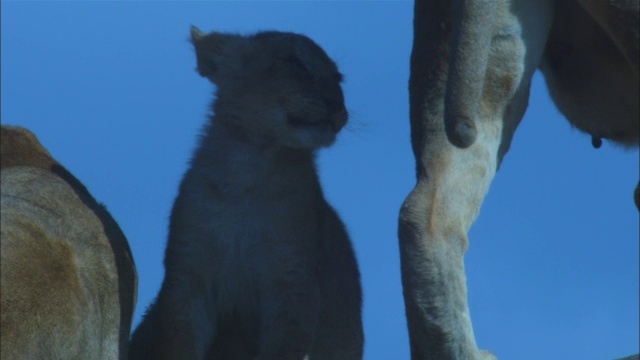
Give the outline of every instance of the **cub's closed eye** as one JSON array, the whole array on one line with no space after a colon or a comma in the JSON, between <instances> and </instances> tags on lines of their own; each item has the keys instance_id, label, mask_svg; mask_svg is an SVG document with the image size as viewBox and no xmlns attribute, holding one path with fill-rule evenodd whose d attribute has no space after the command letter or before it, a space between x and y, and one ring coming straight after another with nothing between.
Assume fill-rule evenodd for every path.
<instances>
[{"instance_id":1,"label":"cub's closed eye","mask_svg":"<svg viewBox=\"0 0 640 360\"><path fill-rule=\"evenodd\" d=\"M309 73L309 70L299 58L295 56L291 56L284 58L284 62L289 66L297 71L304 73Z\"/></svg>"}]
</instances>

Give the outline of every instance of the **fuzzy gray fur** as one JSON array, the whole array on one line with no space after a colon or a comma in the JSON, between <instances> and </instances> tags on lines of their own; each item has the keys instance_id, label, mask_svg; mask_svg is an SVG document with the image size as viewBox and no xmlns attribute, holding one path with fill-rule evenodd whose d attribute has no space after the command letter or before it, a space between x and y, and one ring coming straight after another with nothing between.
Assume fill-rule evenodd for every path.
<instances>
[{"instance_id":1,"label":"fuzzy gray fur","mask_svg":"<svg viewBox=\"0 0 640 360\"><path fill-rule=\"evenodd\" d=\"M217 97L213 106L214 113L198 145L173 207L165 263L166 275L159 294L132 338L132 359L326 359L362 359L363 345L359 273L353 249L343 224L323 196L315 168L314 153L317 148L330 145L347 120L337 67L319 47L305 36L288 33L268 32L249 36L215 33L205 35L194 27L192 35L198 61L198 72L217 85Z\"/></svg>"}]
</instances>

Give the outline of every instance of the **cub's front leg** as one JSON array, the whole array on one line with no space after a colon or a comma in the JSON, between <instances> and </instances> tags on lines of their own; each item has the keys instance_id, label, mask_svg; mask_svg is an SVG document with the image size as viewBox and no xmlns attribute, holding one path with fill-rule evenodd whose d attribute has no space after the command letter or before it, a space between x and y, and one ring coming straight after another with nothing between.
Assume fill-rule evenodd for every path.
<instances>
[{"instance_id":1,"label":"cub's front leg","mask_svg":"<svg viewBox=\"0 0 640 360\"><path fill-rule=\"evenodd\" d=\"M364 336L361 311L362 305L362 291L360 283L360 276L354 251L344 226L333 209L327 205L325 209L323 232L324 250L318 265L317 276L320 287L321 308L318 330L309 359L314 360L362 360L363 354Z\"/></svg>"},{"instance_id":2,"label":"cub's front leg","mask_svg":"<svg viewBox=\"0 0 640 360\"><path fill-rule=\"evenodd\" d=\"M211 288L207 285L207 277L203 272L191 271L188 277L181 277L168 273L157 300L156 307L157 323L157 335L154 341L154 358L160 360L196 360L205 359L205 355L215 337L215 317L213 299L209 296Z\"/></svg>"},{"instance_id":3,"label":"cub's front leg","mask_svg":"<svg viewBox=\"0 0 640 360\"><path fill-rule=\"evenodd\" d=\"M309 354L313 340L316 336L320 309L320 302L319 289L314 274L314 267L310 258L302 251L284 246L270 246L255 268L255 274L259 279L259 316L260 322L259 351L256 360L301 360Z\"/></svg>"}]
</instances>

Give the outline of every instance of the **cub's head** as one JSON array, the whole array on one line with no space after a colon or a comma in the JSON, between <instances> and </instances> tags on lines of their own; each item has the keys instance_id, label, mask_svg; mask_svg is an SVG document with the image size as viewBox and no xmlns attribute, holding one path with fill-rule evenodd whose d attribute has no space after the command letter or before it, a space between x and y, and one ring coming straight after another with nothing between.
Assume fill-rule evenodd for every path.
<instances>
[{"instance_id":1,"label":"cub's head","mask_svg":"<svg viewBox=\"0 0 640 360\"><path fill-rule=\"evenodd\" d=\"M311 149L330 145L335 139L336 135L347 122L348 117L340 84L343 79L335 64L317 44L307 37L298 34L278 32L262 32L251 36L217 33L204 34L196 28L191 28L191 40L195 48L199 73L213 82L217 87L217 99L214 105L216 120L235 130L250 141L296 148Z\"/></svg>"}]
</instances>

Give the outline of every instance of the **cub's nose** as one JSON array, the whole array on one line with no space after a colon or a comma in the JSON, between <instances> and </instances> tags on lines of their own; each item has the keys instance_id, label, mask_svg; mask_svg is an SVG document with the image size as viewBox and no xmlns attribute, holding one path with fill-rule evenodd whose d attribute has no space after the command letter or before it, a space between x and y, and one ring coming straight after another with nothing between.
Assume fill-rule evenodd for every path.
<instances>
[{"instance_id":1,"label":"cub's nose","mask_svg":"<svg viewBox=\"0 0 640 360\"><path fill-rule=\"evenodd\" d=\"M347 110L343 108L339 111L333 114L330 119L333 129L336 133L340 131L348 121L348 114Z\"/></svg>"}]
</instances>

